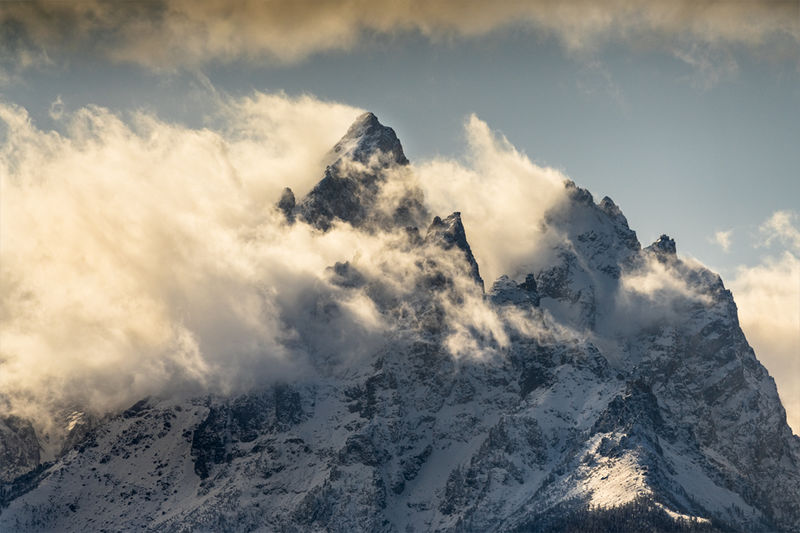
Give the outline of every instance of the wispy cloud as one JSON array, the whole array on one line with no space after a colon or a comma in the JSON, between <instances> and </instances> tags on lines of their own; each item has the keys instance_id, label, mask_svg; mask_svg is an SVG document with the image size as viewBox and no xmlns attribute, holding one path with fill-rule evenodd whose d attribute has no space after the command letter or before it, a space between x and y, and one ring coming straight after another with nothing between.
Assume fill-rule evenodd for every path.
<instances>
[{"instance_id":1,"label":"wispy cloud","mask_svg":"<svg viewBox=\"0 0 800 533\"><path fill-rule=\"evenodd\" d=\"M323 51L351 49L367 34L419 33L434 41L475 37L511 27L527 29L556 37L570 52L584 53L610 41L646 46L666 46L668 50L681 50L678 57L697 66L710 82L723 73L707 54L727 45L761 46L773 39L787 39L795 52L800 41L800 20L797 2L655 0L593 2L588 0L519 2L511 0L493 2L448 0L434 2L411 0L403 2L355 0L343 2L333 0L260 2L251 0L232 2L220 0L158 0L147 2L118 2L111 0L86 0L79 2L33 1L0 3L0 23L4 62L11 60L21 65L40 63L55 54L92 53L117 61L127 61L157 69L171 69L215 62L247 60L292 62Z\"/></svg>"},{"instance_id":2,"label":"wispy cloud","mask_svg":"<svg viewBox=\"0 0 800 533\"><path fill-rule=\"evenodd\" d=\"M783 210L776 212L766 221L759 227L759 231L764 239L764 245L770 245L777 242L800 254L800 216L796 213L791 211Z\"/></svg>"},{"instance_id":3,"label":"wispy cloud","mask_svg":"<svg viewBox=\"0 0 800 533\"><path fill-rule=\"evenodd\" d=\"M61 95L58 95L56 99L50 105L48 113L52 120L59 120L63 117L64 113L64 104Z\"/></svg>"},{"instance_id":4,"label":"wispy cloud","mask_svg":"<svg viewBox=\"0 0 800 533\"><path fill-rule=\"evenodd\" d=\"M715 232L713 236L710 241L716 244L721 247L723 251L727 253L730 249L732 242L732 238L733 230L727 230L725 231L722 230Z\"/></svg>"},{"instance_id":5,"label":"wispy cloud","mask_svg":"<svg viewBox=\"0 0 800 533\"><path fill-rule=\"evenodd\" d=\"M693 42L687 47L674 49L673 54L692 68L691 82L697 88L703 90L710 89L722 81L735 77L739 69L738 64L729 50L716 47L711 44Z\"/></svg>"}]
</instances>

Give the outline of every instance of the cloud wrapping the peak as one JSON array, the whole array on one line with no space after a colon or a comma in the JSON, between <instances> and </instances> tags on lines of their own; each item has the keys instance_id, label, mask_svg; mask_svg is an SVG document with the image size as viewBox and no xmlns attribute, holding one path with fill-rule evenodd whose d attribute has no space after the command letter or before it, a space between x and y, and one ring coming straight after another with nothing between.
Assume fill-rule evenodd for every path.
<instances>
[{"instance_id":1,"label":"cloud wrapping the peak","mask_svg":"<svg viewBox=\"0 0 800 533\"><path fill-rule=\"evenodd\" d=\"M419 181L432 212L444 215L461 210L467 234L485 281L489 284L503 274L519 277L531 272L533 259L549 248L553 243L543 223L546 212L566 200L565 185L567 177L558 170L537 165L511 145L507 139L492 132L486 123L473 114L464 123L469 151L466 165L451 159L438 158L417 166Z\"/></svg>"},{"instance_id":2,"label":"cloud wrapping the peak","mask_svg":"<svg viewBox=\"0 0 800 533\"><path fill-rule=\"evenodd\" d=\"M221 98L210 112L214 128L192 129L143 112L122 116L95 106L61 112L62 133L38 129L22 107L0 104L0 185L3 191L0 227L0 411L33 418L44 431L53 431L59 410L77 408L100 413L121 409L148 395L236 392L282 379L309 378L341 368L357 368L385 342L387 331L437 331L444 334L444 344L454 357L484 357L494 352L475 339L491 339L496 347L509 343L501 319L482 295L461 248L444 249L436 242L410 237L404 227L377 230L336 223L325 233L301 221L290 225L275 206L284 186L291 186L301 198L323 175L332 147L361 110L312 98L257 93L242 99ZM537 167L473 116L468 125L471 167L444 160L389 172L374 208L388 210L406 195L433 195L428 205L446 217L455 207L477 210L466 232L492 271L522 260L537 240L514 244L513 238L531 236L543 211L563 189L558 172ZM516 225L492 246L490 233L502 229L502 213L512 213ZM495 198L481 209L466 186ZM422 187L428 172L445 172L434 180L441 188ZM344 278L335 270L352 271L356 282ZM448 190L460 192L446 199Z\"/></svg>"},{"instance_id":3,"label":"cloud wrapping the peak","mask_svg":"<svg viewBox=\"0 0 800 533\"><path fill-rule=\"evenodd\" d=\"M259 95L229 102L219 111L228 117L230 126L219 131L189 129L142 113L125 119L102 108L87 107L65 116L65 134L36 129L23 108L0 104L0 178L2 182L0 292L0 391L15 411L32 415L48 406L78 404L112 409L149 394L195 387L224 391L301 371L309 339L293 326L309 319L292 314L307 312L293 305L307 287L316 287L315 299L342 302L342 312L332 319L339 331L366 340L379 326L358 295L344 295L324 280L325 267L355 246L355 236L342 231L321 235L300 227L286 231L272 206L286 183L306 188L323 173L323 156L360 110L303 97Z\"/></svg>"},{"instance_id":4,"label":"cloud wrapping the peak","mask_svg":"<svg viewBox=\"0 0 800 533\"><path fill-rule=\"evenodd\" d=\"M281 379L313 376L340 368L357 368L392 336L406 331L443 333L443 344L454 357L490 358L508 345L512 329L534 338L541 333L542 317L492 306L476 285L461 248L446 249L425 239L425 228L361 229L340 222L324 233L302 222L290 226L275 205L284 186L291 186L301 198L322 176L332 147L362 110L310 98L256 93L243 99L220 98L210 112L214 128L192 129L143 112L122 116L93 106L59 114L63 133L38 129L23 108L0 103L0 342L0 410L34 418L44 425L58 409L81 407L100 412L123 408L145 396L206 391L229 393ZM468 149L464 161L440 158L386 171L387 183L377 196L376 208L388 211L410 192L433 216L462 211L466 234L487 285L504 273L518 280L559 260L552 250L569 244L569 237L546 224L547 216L570 201L562 172L537 165L474 115L465 122ZM779 260L767 262L762 270L742 271L733 284L745 331L769 366L794 376L798 292L791 289L800 274L796 255L789 252ZM631 326L670 318L683 303L705 303L677 273L654 260L623 277L615 304ZM762 227L786 243L796 243L795 214L778 212ZM586 333L550 317L551 334L578 338ZM782 395L795 384L779 378ZM790 413L800 411L789 398Z\"/></svg>"},{"instance_id":5,"label":"cloud wrapping the peak","mask_svg":"<svg viewBox=\"0 0 800 533\"><path fill-rule=\"evenodd\" d=\"M757 47L774 38L788 39L795 48L800 40L797 2L787 1L725 1L653 0L592 2L588 0L520 2L505 0L490 3L468 0L382 2L359 0L286 1L162 0L147 2L116 2L112 0L87 0L79 2L55 2L36 0L29 2L13 2L0 4L0 28L6 29L2 43L5 59L24 65L51 62L62 50L69 54L88 51L115 61L131 62L155 69L170 69L241 60L292 62L320 52L351 49L368 35L392 35L400 33L419 33L434 41L476 37L513 26L555 36L569 51L586 52L606 42L620 42L664 46L670 50L694 50L692 43L708 46L740 45Z\"/></svg>"}]
</instances>

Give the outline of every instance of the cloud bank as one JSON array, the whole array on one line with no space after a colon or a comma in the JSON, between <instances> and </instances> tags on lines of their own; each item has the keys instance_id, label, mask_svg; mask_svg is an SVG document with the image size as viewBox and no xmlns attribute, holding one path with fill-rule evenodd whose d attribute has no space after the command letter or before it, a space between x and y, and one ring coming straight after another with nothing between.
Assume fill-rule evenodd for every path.
<instances>
[{"instance_id":1,"label":"cloud bank","mask_svg":"<svg viewBox=\"0 0 800 533\"><path fill-rule=\"evenodd\" d=\"M147 395L237 391L267 382L355 368L384 343L387 334L403 329L433 331L447 323L445 344L454 357L490 357L509 342L509 327L535 337L537 324L511 309L497 309L488 304L472 279L462 251L417 243L404 231L371 231L340 223L324 234L304 223L288 224L275 205L285 185L302 197L322 176L331 148L361 110L308 97L256 93L244 99L220 99L211 111L215 129L191 129L143 112L122 116L94 106L57 114L64 133L37 129L23 108L0 103L0 254L0 409L47 422L61 409L87 408L98 413L123 408ZM468 145L466 162L439 158L400 170L380 193L379 204L418 187L432 216L462 211L468 237L488 286L502 273L518 278L551 261L547 254L566 237L544 225L545 215L565 202L564 174L535 164L473 115L465 123ZM737 277L733 284L746 333L777 378L790 413L800 412L800 406L784 391L796 391L796 336L798 291L787 290L798 277L797 250ZM646 308L655 319L675 312L668 302L691 297L685 284L656 263L623 281L621 304L639 319ZM796 215L783 213L771 218L762 230L785 243L795 243ZM582 335L566 327L564 335Z\"/></svg>"},{"instance_id":2,"label":"cloud bank","mask_svg":"<svg viewBox=\"0 0 800 533\"><path fill-rule=\"evenodd\" d=\"M425 330L449 326L445 344L454 356L483 356L475 337L492 339L500 347L509 341L498 316L484 300L459 249L445 251L433 243L415 244L405 231L364 231L343 223L324 233L305 223L289 224L275 206L285 185L302 197L323 175L331 148L361 110L312 98L258 93L243 99L221 98L210 112L215 129L191 129L143 112L122 116L96 106L58 113L62 133L38 129L23 108L0 103L0 184L3 193L0 214L0 409L52 425L60 410L87 409L98 414L121 409L145 396L207 392L230 393L276 380L306 377L358 366L359 358L373 353L385 340L387 322ZM431 204L445 217L458 206L477 210L468 232L490 269L503 270L521 260L512 239L529 237L543 211L531 210L528 201L545 208L554 198L558 173L535 166L474 116L468 123L471 167L443 160L399 172L380 193L379 202L387 202L416 186L431 194ZM517 232L491 243L490 233L501 227L489 222L507 211L515 215ZM481 209L468 196L467 184L484 194L494 191L495 200ZM453 198L444 199L448 187L460 192ZM450 172L436 178L428 173L440 170Z\"/></svg>"},{"instance_id":3,"label":"cloud bank","mask_svg":"<svg viewBox=\"0 0 800 533\"><path fill-rule=\"evenodd\" d=\"M335 298L344 303L332 323L343 334L365 339L377 329L369 310L355 295L342 295L324 279L325 267L341 257L341 249L354 249L354 236L340 231L320 236L301 227L285 230L272 206L285 183L307 188L323 173L323 156L360 110L341 105L279 95L260 95L227 103L218 110L230 126L219 131L189 129L138 113L126 120L101 108L88 107L66 116L65 134L36 129L24 110L7 104L0 106L2 201L0 236L3 260L0 266L0 389L18 412L75 404L117 409L138 396L199 386L218 391L300 371L314 336L295 327L312 320L297 314L315 310L294 305L312 288L318 299Z\"/></svg>"},{"instance_id":4,"label":"cloud bank","mask_svg":"<svg viewBox=\"0 0 800 533\"><path fill-rule=\"evenodd\" d=\"M489 3L471 0L381 2L360 0L285 1L157 0L146 2L116 2L112 0L86 0L79 2L58 2L35 0L27 2L4 2L0 7L3 60L25 65L48 63L61 53L91 53L116 61L130 62L154 69L169 69L240 60L292 62L320 52L351 49L369 35L421 34L433 41L478 37L506 28L521 28L557 38L568 51L584 53L607 42L623 42L646 46L666 46L672 52L695 61L708 55L708 48L731 45L757 47L776 39L786 42L792 55L800 41L800 7L793 1L650 0L593 2L588 0L520 2L505 0Z\"/></svg>"},{"instance_id":5,"label":"cloud bank","mask_svg":"<svg viewBox=\"0 0 800 533\"><path fill-rule=\"evenodd\" d=\"M782 254L766 256L761 264L750 267L740 266L730 284L738 306L741 325L760 359L770 371L776 382L787 413L788 422L796 433L800 433L800 324L800 218L797 213L789 211L777 211L760 226L760 234L765 243L778 243L784 248Z\"/></svg>"}]
</instances>

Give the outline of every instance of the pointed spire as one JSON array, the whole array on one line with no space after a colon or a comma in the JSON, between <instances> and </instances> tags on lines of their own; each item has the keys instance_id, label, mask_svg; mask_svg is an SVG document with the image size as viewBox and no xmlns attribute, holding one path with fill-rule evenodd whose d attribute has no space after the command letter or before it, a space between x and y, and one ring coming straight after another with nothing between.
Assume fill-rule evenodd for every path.
<instances>
[{"instance_id":1,"label":"pointed spire","mask_svg":"<svg viewBox=\"0 0 800 533\"><path fill-rule=\"evenodd\" d=\"M446 250L457 247L464 252L467 261L470 266L471 275L483 290L484 284L479 272L479 267L473 255L467 239L460 212L455 212L443 220L437 215L429 227L425 240L436 243Z\"/></svg>"},{"instance_id":2,"label":"pointed spire","mask_svg":"<svg viewBox=\"0 0 800 533\"><path fill-rule=\"evenodd\" d=\"M389 166L393 164L407 165L408 161L404 154L402 146L393 129L380 123L375 114L367 112L357 117L342 139L333 147L333 152L338 159L350 159L365 164L369 163L374 154L382 154L381 166Z\"/></svg>"},{"instance_id":3,"label":"pointed spire","mask_svg":"<svg viewBox=\"0 0 800 533\"><path fill-rule=\"evenodd\" d=\"M653 252L660 256L676 256L676 245L674 240L665 234L662 234L657 241L656 241L650 246L645 249L652 252Z\"/></svg>"},{"instance_id":4,"label":"pointed spire","mask_svg":"<svg viewBox=\"0 0 800 533\"><path fill-rule=\"evenodd\" d=\"M373 113L368 112L359 116L329 154L331 163L327 166L323 179L299 202L295 212L299 218L326 232L336 220L347 222L356 227L387 227L393 225L415 225L417 217L422 221L428 218L427 211L419 199L410 191L400 200L395 212L389 215L381 212L376 205L378 193L390 170L398 166L408 164L401 145L393 129L381 124ZM351 165L352 161L361 165Z\"/></svg>"}]
</instances>

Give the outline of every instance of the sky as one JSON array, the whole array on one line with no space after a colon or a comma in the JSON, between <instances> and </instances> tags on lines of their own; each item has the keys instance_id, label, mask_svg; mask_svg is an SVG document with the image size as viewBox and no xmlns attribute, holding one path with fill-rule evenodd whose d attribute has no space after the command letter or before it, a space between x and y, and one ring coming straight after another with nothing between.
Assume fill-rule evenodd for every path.
<instances>
[{"instance_id":1,"label":"sky","mask_svg":"<svg viewBox=\"0 0 800 533\"><path fill-rule=\"evenodd\" d=\"M103 124L98 130L125 140L163 129L169 139L224 130L229 140L264 125L280 125L281 141L311 144L308 154L334 143L356 111L369 110L397 131L410 161L422 164L444 158L469 162L468 126L474 115L538 166L555 168L600 198L610 196L621 208L644 246L666 233L676 240L679 253L695 258L721 274L736 299L744 332L777 382L795 431L800 424L800 20L799 1L503 2L452 1L238 2L173 0L48 2L34 1L0 3L0 101L4 123L29 120L39 147L53 141L53 149L29 161L49 161L62 151L54 135L78 147L88 142L83 123ZM294 164L295 151L282 160L277 142L275 161L290 176L314 167ZM316 114L315 128L292 129L291 120ZM261 190L265 202L281 188L277 177ZM0 241L0 252L9 264L10 246ZM80 173L81 165L71 163L64 168ZM265 122L248 122L246 111Z\"/></svg>"}]
</instances>

